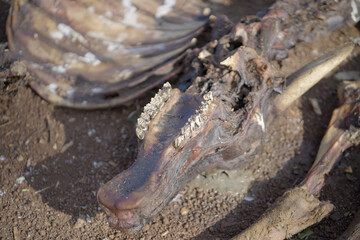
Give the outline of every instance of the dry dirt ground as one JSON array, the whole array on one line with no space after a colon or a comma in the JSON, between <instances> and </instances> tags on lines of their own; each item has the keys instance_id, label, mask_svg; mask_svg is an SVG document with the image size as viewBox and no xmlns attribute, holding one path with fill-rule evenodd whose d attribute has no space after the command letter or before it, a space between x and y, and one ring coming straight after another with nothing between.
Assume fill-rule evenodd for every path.
<instances>
[{"instance_id":1,"label":"dry dirt ground","mask_svg":"<svg viewBox=\"0 0 360 240\"><path fill-rule=\"evenodd\" d=\"M311 166L333 110L338 104L336 89L338 81L333 77L326 78L281 116L276 119L268 130L264 150L242 170L240 177L236 176L236 185L241 187L227 194L224 190L233 175L220 172L214 175L203 175L198 177L197 181L188 186L155 218L141 231L133 235L129 235L110 229L96 201L95 193L100 185L130 166L136 157L137 149L137 140L134 129L134 123L142 108L156 91L151 91L128 105L111 109L94 111L82 111L56 107L43 100L30 89L23 78L4 76L0 81L0 239L202 239L228 239L240 232L256 220L274 200L286 190L298 184ZM344 153L339 162L327 178L326 185L321 192L320 198L332 202L335 206L334 212L320 223L293 237L293 239L334 239L342 233L351 221L360 204L360 148L352 148ZM359 30L354 27L346 27L311 44L305 43L300 44L290 51L289 58L281 63L285 75L326 52L337 47L351 38L360 36ZM360 70L359 59L360 47L357 47L351 59L337 70L339 71ZM0 40L3 47L6 40L4 31L5 21L8 5L0 0ZM315 114L309 102L310 97L318 99L323 115ZM242 10L242 14L249 14L267 7L256 3L252 5L245 5L248 11ZM234 17L239 17L231 7ZM0 71L4 71L9 66L5 65ZM231 178L220 184L224 178ZM205 176L209 184L204 181Z\"/></svg>"}]
</instances>

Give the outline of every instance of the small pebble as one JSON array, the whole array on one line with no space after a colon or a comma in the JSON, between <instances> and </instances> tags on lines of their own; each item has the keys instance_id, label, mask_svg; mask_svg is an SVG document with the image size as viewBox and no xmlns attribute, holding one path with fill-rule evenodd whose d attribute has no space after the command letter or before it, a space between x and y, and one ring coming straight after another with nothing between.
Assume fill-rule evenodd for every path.
<instances>
[{"instance_id":1,"label":"small pebble","mask_svg":"<svg viewBox=\"0 0 360 240\"><path fill-rule=\"evenodd\" d=\"M351 166L347 166L344 170L345 173L352 174L353 172L353 171Z\"/></svg>"},{"instance_id":2,"label":"small pebble","mask_svg":"<svg viewBox=\"0 0 360 240\"><path fill-rule=\"evenodd\" d=\"M46 231L44 230L42 230L39 232L41 236L45 236L46 235Z\"/></svg>"},{"instance_id":3,"label":"small pebble","mask_svg":"<svg viewBox=\"0 0 360 240\"><path fill-rule=\"evenodd\" d=\"M189 213L189 209L185 207L182 207L180 211L181 215L184 216L188 214Z\"/></svg>"},{"instance_id":4,"label":"small pebble","mask_svg":"<svg viewBox=\"0 0 360 240\"><path fill-rule=\"evenodd\" d=\"M22 184L22 182L26 179L24 178L26 177L22 176L18 178L17 177L16 181L18 184Z\"/></svg>"},{"instance_id":5,"label":"small pebble","mask_svg":"<svg viewBox=\"0 0 360 240\"><path fill-rule=\"evenodd\" d=\"M103 162L99 162L95 161L93 162L93 166L95 169L100 168L103 164Z\"/></svg>"},{"instance_id":6,"label":"small pebble","mask_svg":"<svg viewBox=\"0 0 360 240\"><path fill-rule=\"evenodd\" d=\"M254 197L248 196L247 196L243 198L245 199L243 200L250 202L254 200Z\"/></svg>"},{"instance_id":7,"label":"small pebble","mask_svg":"<svg viewBox=\"0 0 360 240\"><path fill-rule=\"evenodd\" d=\"M334 221L339 221L342 217L342 216L339 212L335 212L330 215L330 219L332 219Z\"/></svg>"},{"instance_id":8,"label":"small pebble","mask_svg":"<svg viewBox=\"0 0 360 240\"><path fill-rule=\"evenodd\" d=\"M20 154L17 158L17 162L18 160L20 162L24 160L24 157L21 155Z\"/></svg>"},{"instance_id":9,"label":"small pebble","mask_svg":"<svg viewBox=\"0 0 360 240\"><path fill-rule=\"evenodd\" d=\"M148 224L144 226L142 230L145 231L149 230L150 228Z\"/></svg>"},{"instance_id":10,"label":"small pebble","mask_svg":"<svg viewBox=\"0 0 360 240\"><path fill-rule=\"evenodd\" d=\"M90 129L87 134L88 134L89 137L95 134L96 132L96 130L94 129Z\"/></svg>"},{"instance_id":11,"label":"small pebble","mask_svg":"<svg viewBox=\"0 0 360 240\"><path fill-rule=\"evenodd\" d=\"M87 213L86 217L86 221L89 223L91 223L91 218Z\"/></svg>"},{"instance_id":12,"label":"small pebble","mask_svg":"<svg viewBox=\"0 0 360 240\"><path fill-rule=\"evenodd\" d=\"M322 112L319 104L317 99L313 98L309 98L310 104L311 104L314 111L317 115L321 116L322 114Z\"/></svg>"},{"instance_id":13,"label":"small pebble","mask_svg":"<svg viewBox=\"0 0 360 240\"><path fill-rule=\"evenodd\" d=\"M111 161L109 161L109 163L112 167L116 167L117 165L115 162Z\"/></svg>"},{"instance_id":14,"label":"small pebble","mask_svg":"<svg viewBox=\"0 0 360 240\"><path fill-rule=\"evenodd\" d=\"M73 144L73 141L71 141L67 143L63 145L63 146L60 152L63 153L67 151Z\"/></svg>"},{"instance_id":15,"label":"small pebble","mask_svg":"<svg viewBox=\"0 0 360 240\"><path fill-rule=\"evenodd\" d=\"M74 122L76 119L72 117L73 118L71 118L67 121L71 123Z\"/></svg>"},{"instance_id":16,"label":"small pebble","mask_svg":"<svg viewBox=\"0 0 360 240\"><path fill-rule=\"evenodd\" d=\"M78 229L84 226L86 222L84 219L80 218L79 217L73 227L74 229Z\"/></svg>"}]
</instances>

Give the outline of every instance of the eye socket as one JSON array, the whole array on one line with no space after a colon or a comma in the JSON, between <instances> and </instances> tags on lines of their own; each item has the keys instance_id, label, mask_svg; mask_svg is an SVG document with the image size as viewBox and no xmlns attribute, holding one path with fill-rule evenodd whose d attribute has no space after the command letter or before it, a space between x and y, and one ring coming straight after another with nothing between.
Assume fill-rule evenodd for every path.
<instances>
[{"instance_id":1,"label":"eye socket","mask_svg":"<svg viewBox=\"0 0 360 240\"><path fill-rule=\"evenodd\" d=\"M233 106L234 110L235 111L244 107L247 101L246 98L248 96L252 89L252 87L245 84L240 88L240 89L239 93L235 96L237 97L235 101L235 105Z\"/></svg>"},{"instance_id":2,"label":"eye socket","mask_svg":"<svg viewBox=\"0 0 360 240\"><path fill-rule=\"evenodd\" d=\"M236 39L229 41L227 48L230 52L231 51L240 47L244 45L243 44L242 38L238 38L240 39Z\"/></svg>"}]
</instances>

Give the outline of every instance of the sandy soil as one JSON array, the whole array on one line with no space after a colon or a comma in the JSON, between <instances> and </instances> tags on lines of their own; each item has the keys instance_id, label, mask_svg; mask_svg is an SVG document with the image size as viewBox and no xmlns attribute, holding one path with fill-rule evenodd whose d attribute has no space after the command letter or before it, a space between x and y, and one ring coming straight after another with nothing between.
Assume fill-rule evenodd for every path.
<instances>
[{"instance_id":1,"label":"sandy soil","mask_svg":"<svg viewBox=\"0 0 360 240\"><path fill-rule=\"evenodd\" d=\"M276 119L268 130L264 150L251 162L236 173L218 172L214 174L202 174L191 184L181 191L175 200L168 206L141 231L133 235L129 235L110 229L96 201L95 194L99 186L132 164L137 154L137 140L134 129L135 120L156 90L150 92L126 106L111 109L94 111L80 111L56 107L44 101L29 88L25 78L5 76L0 79L0 239L206 239L228 239L240 232L257 219L285 190L294 186L301 181L314 160L320 141L325 131L333 109L338 105L336 94L337 80L331 76L320 83L281 116ZM330 216L292 239L320 239L334 239L344 231L351 221L360 203L360 148L353 148L344 153L336 167L327 178L320 196L321 200L329 200L335 205L335 209ZM360 36L359 30L354 27L346 27L311 44L305 43L300 44L290 51L289 58L281 63L284 74L288 74L324 53L337 47L351 38ZM360 71L358 46L351 59L337 71L354 70ZM5 17L8 5L0 0L0 40L3 44L6 40L4 33ZM309 102L310 97L318 99L323 115L315 114ZM253 13L260 10L259 5L245 5L248 11L243 10L243 14ZM0 72L10 66L5 65ZM239 15L232 13L235 19Z\"/></svg>"}]
</instances>

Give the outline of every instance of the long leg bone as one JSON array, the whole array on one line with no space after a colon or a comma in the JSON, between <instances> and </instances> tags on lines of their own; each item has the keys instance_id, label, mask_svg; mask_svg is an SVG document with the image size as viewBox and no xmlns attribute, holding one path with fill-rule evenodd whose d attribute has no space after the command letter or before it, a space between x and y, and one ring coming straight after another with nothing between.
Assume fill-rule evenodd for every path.
<instances>
[{"instance_id":1,"label":"long leg bone","mask_svg":"<svg viewBox=\"0 0 360 240\"><path fill-rule=\"evenodd\" d=\"M327 131L322 140L317 156L313 165L301 185L305 186L308 192L312 194L318 194L323 185L325 175L329 172L341 153L351 146L359 144L360 140L360 85L360 81L355 82L344 82L340 88L342 92L339 96L343 105L335 110L334 111ZM346 95L342 94L345 92Z\"/></svg>"},{"instance_id":2,"label":"long leg bone","mask_svg":"<svg viewBox=\"0 0 360 240\"><path fill-rule=\"evenodd\" d=\"M334 111L326 133L322 140L319 150L313 165L305 178L299 186L286 192L283 196L276 201L272 209L268 211L255 223L242 233L233 238L237 240L262 239L278 240L287 238L320 221L331 211L333 207L331 203L319 201L314 195L318 194L324 184L325 175L329 172L343 151L352 146L360 143L360 81L355 82L344 82L340 88L340 100L343 104ZM359 223L354 225L342 239L360 239Z\"/></svg>"},{"instance_id":3,"label":"long leg bone","mask_svg":"<svg viewBox=\"0 0 360 240\"><path fill-rule=\"evenodd\" d=\"M354 46L350 43L337 50L309 64L303 68L299 71L291 75L287 80L291 83L281 95L278 95L274 102L277 109L280 113L284 110L307 91L311 88L333 69L337 67L343 60L347 58L352 51Z\"/></svg>"}]
</instances>

